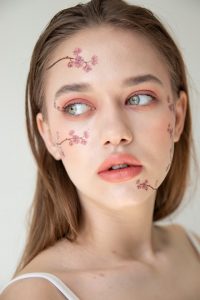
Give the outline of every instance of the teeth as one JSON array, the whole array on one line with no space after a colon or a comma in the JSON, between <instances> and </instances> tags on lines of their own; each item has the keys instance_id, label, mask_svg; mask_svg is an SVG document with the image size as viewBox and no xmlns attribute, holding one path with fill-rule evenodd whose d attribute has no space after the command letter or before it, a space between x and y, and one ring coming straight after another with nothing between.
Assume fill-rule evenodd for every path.
<instances>
[{"instance_id":1,"label":"teeth","mask_svg":"<svg viewBox=\"0 0 200 300\"><path fill-rule=\"evenodd\" d=\"M118 165L112 166L110 169L114 170L128 167L128 165L126 164L120 164Z\"/></svg>"}]
</instances>

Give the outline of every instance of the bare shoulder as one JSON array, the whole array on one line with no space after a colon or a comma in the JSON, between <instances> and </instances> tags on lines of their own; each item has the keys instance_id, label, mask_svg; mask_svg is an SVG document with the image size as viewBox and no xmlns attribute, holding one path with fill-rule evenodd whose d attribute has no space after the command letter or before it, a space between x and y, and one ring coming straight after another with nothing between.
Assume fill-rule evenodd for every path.
<instances>
[{"instance_id":1,"label":"bare shoulder","mask_svg":"<svg viewBox=\"0 0 200 300\"><path fill-rule=\"evenodd\" d=\"M24 279L11 283L3 292L0 297L1 300L14 300L12 299L19 300L28 300L26 299L33 300L37 299L40 300L60 300L64 298L61 295L54 286L53 286L47 281L40 278L30 278L28 279Z\"/></svg>"},{"instance_id":2,"label":"bare shoulder","mask_svg":"<svg viewBox=\"0 0 200 300\"><path fill-rule=\"evenodd\" d=\"M63 297L58 289L49 281L44 278L40 277L31 277L27 278L24 278L11 283L3 292L0 296L0 300L14 300L12 299L19 300L17 299L24 300L36 300L34 299L43 300L63 300ZM41 252L35 257L18 273L16 277L29 273L48 273L55 274L58 267L56 263L58 260L57 245L54 246Z\"/></svg>"},{"instance_id":3,"label":"bare shoulder","mask_svg":"<svg viewBox=\"0 0 200 300\"><path fill-rule=\"evenodd\" d=\"M188 237L187 229L183 226L179 224L175 224L173 225L172 225L174 229L176 232L185 236ZM200 237L196 232L192 231L191 231L196 238L196 239L200 244Z\"/></svg>"},{"instance_id":4,"label":"bare shoulder","mask_svg":"<svg viewBox=\"0 0 200 300\"><path fill-rule=\"evenodd\" d=\"M190 253L193 254L199 258L200 258L200 252L199 254L196 248L193 244L189 237L188 230L183 226L179 224L175 224L173 225L172 226L172 233L174 237L180 245L186 246L189 251L190 249ZM200 245L200 236L196 233L193 231L191 231L192 235L195 237L195 241Z\"/></svg>"}]
</instances>

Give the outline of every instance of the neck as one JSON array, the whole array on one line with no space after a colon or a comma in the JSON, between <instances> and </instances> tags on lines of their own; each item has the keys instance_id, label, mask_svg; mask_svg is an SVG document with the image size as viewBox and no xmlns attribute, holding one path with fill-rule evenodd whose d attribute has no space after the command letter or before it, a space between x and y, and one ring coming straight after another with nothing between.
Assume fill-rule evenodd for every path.
<instances>
[{"instance_id":1,"label":"neck","mask_svg":"<svg viewBox=\"0 0 200 300\"><path fill-rule=\"evenodd\" d=\"M95 254L117 260L150 260L154 259L156 248L156 231L153 225L153 222L154 196L141 204L132 206L124 207L117 210L106 209L101 207L97 207L95 203L91 201L84 201L83 206L83 223L79 237L79 240L95 252Z\"/></svg>"}]
</instances>

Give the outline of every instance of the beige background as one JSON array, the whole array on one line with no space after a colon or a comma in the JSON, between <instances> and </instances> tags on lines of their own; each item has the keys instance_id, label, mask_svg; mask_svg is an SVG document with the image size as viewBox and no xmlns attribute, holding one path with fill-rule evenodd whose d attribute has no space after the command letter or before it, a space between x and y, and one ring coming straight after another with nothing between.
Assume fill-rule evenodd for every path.
<instances>
[{"instance_id":1,"label":"beige background","mask_svg":"<svg viewBox=\"0 0 200 300\"><path fill-rule=\"evenodd\" d=\"M24 244L26 223L26 214L32 199L35 180L35 168L26 137L24 111L24 98L25 84L31 53L38 36L51 17L59 10L78 3L80 1L48 0L0 0L0 123L0 238L0 288L8 280L15 268ZM159 15L174 37L182 50L188 68L190 85L192 91L191 97L194 125L194 136L198 158L200 161L200 136L199 132L200 124L200 45L200 0L194 0L142 0L129 2L146 6ZM172 217L165 221L180 223L200 234L200 220L199 216L200 206L200 194L199 181L197 181L196 190L194 183L198 176L194 173L185 200L185 205Z\"/></svg>"}]
</instances>

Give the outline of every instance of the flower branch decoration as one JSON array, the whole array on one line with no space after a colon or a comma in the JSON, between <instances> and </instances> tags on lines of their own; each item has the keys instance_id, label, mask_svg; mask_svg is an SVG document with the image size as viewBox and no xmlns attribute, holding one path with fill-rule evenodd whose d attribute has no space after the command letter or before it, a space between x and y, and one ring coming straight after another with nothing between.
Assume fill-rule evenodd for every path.
<instances>
[{"instance_id":1,"label":"flower branch decoration","mask_svg":"<svg viewBox=\"0 0 200 300\"><path fill-rule=\"evenodd\" d=\"M84 131L83 136L78 136L78 135L74 133L76 132L74 130L70 130L69 134L70 138L66 138L60 142L56 141L58 142L56 143L58 147L62 145L65 141L68 141L70 146L74 145L75 144L80 144L85 145L87 144L87 140L89 137L89 135L87 131Z\"/></svg>"},{"instance_id":2,"label":"flower branch decoration","mask_svg":"<svg viewBox=\"0 0 200 300\"><path fill-rule=\"evenodd\" d=\"M142 189L146 190L146 191L150 188L154 190L158 190L157 189L151 186L148 182L148 180L144 180L142 183L139 178L136 182L137 187L138 189Z\"/></svg>"},{"instance_id":3,"label":"flower branch decoration","mask_svg":"<svg viewBox=\"0 0 200 300\"><path fill-rule=\"evenodd\" d=\"M74 56L74 57L67 56L62 58L61 58L52 64L47 68L47 70L51 68L60 61L63 60L68 60L68 61L67 65L69 69L70 68L74 67L77 68L81 68L86 72L88 72L92 70L92 66L96 65L98 62L98 57L95 55L93 55L89 61L87 61L79 54L83 51L82 50L81 48L75 48L73 52Z\"/></svg>"}]
</instances>

